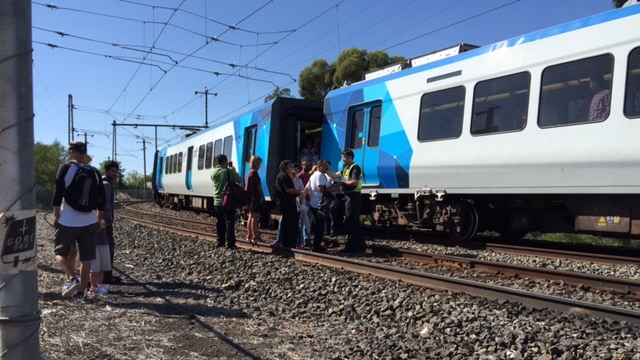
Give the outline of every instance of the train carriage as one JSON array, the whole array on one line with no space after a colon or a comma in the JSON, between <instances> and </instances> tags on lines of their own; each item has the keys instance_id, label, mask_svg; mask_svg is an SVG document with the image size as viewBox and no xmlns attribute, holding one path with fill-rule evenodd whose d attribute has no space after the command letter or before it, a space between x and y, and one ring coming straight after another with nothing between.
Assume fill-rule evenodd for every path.
<instances>
[{"instance_id":1,"label":"train carriage","mask_svg":"<svg viewBox=\"0 0 640 360\"><path fill-rule=\"evenodd\" d=\"M632 31L640 21L640 6L634 5L452 55L430 56L430 60L414 59L407 68L377 78L373 77L328 93L324 105L323 143L334 145L322 149L321 158L338 159L342 148L352 148L363 171L363 194L373 221L380 225L406 225L446 233L457 239L469 238L479 231L494 230L504 234L522 234L533 230L570 232L577 231L640 234L640 155L637 137L640 131L640 33ZM598 115L592 104L594 95L589 82L599 77L610 101L605 113Z\"/></svg>"},{"instance_id":2,"label":"train carriage","mask_svg":"<svg viewBox=\"0 0 640 360\"><path fill-rule=\"evenodd\" d=\"M273 182L278 171L279 162L284 159L296 160L300 153L300 145L305 137L312 136L319 137L322 120L322 103L290 98L279 98L268 102L242 115L213 124L210 128L189 136L180 142L157 151L154 162L153 179L154 192L158 204L175 208L211 212L213 207L213 185L210 178L217 154L225 154L240 174L244 180L250 171L249 160L252 155L257 155L264 159L264 165L259 171L267 201L271 201L274 193Z\"/></svg>"}]
</instances>

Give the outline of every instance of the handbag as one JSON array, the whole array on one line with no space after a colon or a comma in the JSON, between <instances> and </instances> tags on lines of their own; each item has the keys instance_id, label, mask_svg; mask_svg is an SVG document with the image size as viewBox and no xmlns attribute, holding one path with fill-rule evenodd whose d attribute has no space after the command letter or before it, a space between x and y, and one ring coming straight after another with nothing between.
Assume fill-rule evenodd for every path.
<instances>
[{"instance_id":1,"label":"handbag","mask_svg":"<svg viewBox=\"0 0 640 360\"><path fill-rule=\"evenodd\" d=\"M241 186L236 183L231 181L230 176L229 170L227 170L227 175L228 181L226 186L223 192L222 205L225 209L234 209L241 208L247 205L249 200L249 195L247 191Z\"/></svg>"}]
</instances>

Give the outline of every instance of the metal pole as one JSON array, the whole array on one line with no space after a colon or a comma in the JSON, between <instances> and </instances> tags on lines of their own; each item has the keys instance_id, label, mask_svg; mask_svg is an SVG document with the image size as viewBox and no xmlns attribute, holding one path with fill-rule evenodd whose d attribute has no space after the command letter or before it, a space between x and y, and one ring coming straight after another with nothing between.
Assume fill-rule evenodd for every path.
<instances>
[{"instance_id":1,"label":"metal pole","mask_svg":"<svg viewBox=\"0 0 640 360\"><path fill-rule=\"evenodd\" d=\"M22 0L5 0L0 7L0 95L3 109L0 114L0 164L9 171L0 171L0 218L0 243L1 247L0 260L0 353L3 359L40 359L39 339L40 315L38 308L37 261L36 244L34 139L33 128L32 42L31 17L31 2Z\"/></svg>"},{"instance_id":2,"label":"metal pole","mask_svg":"<svg viewBox=\"0 0 640 360\"><path fill-rule=\"evenodd\" d=\"M209 90L205 88L205 91L203 92L195 91L195 94L204 94L205 96L205 128L208 128L208 100ZM219 95L217 93L213 93L214 97L215 96Z\"/></svg>"},{"instance_id":3,"label":"metal pole","mask_svg":"<svg viewBox=\"0 0 640 360\"><path fill-rule=\"evenodd\" d=\"M147 199L146 192L146 178L147 174L146 169L146 142L144 138L143 139L143 164L144 162L143 169L143 199L145 200Z\"/></svg>"},{"instance_id":4,"label":"metal pole","mask_svg":"<svg viewBox=\"0 0 640 360\"><path fill-rule=\"evenodd\" d=\"M75 132L73 117L73 101L72 96L70 93L68 96L68 120L69 134L70 140L69 138L69 143L74 141L74 130Z\"/></svg>"}]
</instances>

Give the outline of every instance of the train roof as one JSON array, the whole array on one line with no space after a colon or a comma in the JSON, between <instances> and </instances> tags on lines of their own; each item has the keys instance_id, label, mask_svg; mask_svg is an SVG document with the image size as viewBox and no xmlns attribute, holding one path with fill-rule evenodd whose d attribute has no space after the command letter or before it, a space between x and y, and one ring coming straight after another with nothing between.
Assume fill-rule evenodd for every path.
<instances>
[{"instance_id":1,"label":"train roof","mask_svg":"<svg viewBox=\"0 0 640 360\"><path fill-rule=\"evenodd\" d=\"M373 76L368 79L337 89L331 91L326 97L329 97L372 85L391 80L418 72L465 60L495 51L500 49L509 48L544 39L596 25L639 14L640 12L640 3L636 0L628 0L630 1L621 8L612 10L543 29L505 40L482 46L465 49L454 55L442 57L433 61L414 66L403 67L397 71L388 71L387 73L377 77ZM467 44L453 45L452 48ZM389 67L400 66L400 64L394 64ZM428 54L434 54L440 51L436 51ZM444 48L445 51L451 48Z\"/></svg>"}]
</instances>

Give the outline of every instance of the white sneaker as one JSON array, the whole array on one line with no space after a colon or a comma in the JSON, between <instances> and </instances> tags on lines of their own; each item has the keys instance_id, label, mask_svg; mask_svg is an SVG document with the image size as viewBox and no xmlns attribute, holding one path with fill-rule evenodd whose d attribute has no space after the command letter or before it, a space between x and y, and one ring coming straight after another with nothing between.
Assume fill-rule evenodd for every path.
<instances>
[{"instance_id":1,"label":"white sneaker","mask_svg":"<svg viewBox=\"0 0 640 360\"><path fill-rule=\"evenodd\" d=\"M77 278L75 278L65 284L62 289L62 296L65 297L69 297L75 294L80 288L80 284Z\"/></svg>"}]
</instances>

